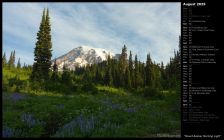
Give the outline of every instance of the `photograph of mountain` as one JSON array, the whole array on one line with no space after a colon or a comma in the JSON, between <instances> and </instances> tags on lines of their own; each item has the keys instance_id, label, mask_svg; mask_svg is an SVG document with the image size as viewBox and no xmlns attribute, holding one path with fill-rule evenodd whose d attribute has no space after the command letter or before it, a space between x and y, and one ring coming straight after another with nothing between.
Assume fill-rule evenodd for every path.
<instances>
[{"instance_id":1,"label":"photograph of mountain","mask_svg":"<svg viewBox=\"0 0 224 140\"><path fill-rule=\"evenodd\" d=\"M13 138L66 138L87 137L95 138L112 137L116 138L135 137L145 138L164 137L180 137L181 131L181 76L180 19L181 7L180 3L159 3L155 2L141 3L98 3L94 2L82 3L18 3L3 3L3 26L2 69L2 137Z\"/></svg>"}]
</instances>

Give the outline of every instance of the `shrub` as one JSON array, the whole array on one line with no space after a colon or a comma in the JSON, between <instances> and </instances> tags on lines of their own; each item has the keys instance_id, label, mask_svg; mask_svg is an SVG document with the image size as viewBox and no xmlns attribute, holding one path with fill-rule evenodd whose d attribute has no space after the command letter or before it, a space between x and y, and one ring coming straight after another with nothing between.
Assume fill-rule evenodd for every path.
<instances>
[{"instance_id":1,"label":"shrub","mask_svg":"<svg viewBox=\"0 0 224 140\"><path fill-rule=\"evenodd\" d=\"M82 89L83 91L88 92L92 94L97 94L98 92L98 90L93 83L87 82L83 84Z\"/></svg>"},{"instance_id":2,"label":"shrub","mask_svg":"<svg viewBox=\"0 0 224 140\"><path fill-rule=\"evenodd\" d=\"M24 85L26 85L24 80L20 80L18 76L17 75L14 77L9 79L8 82L8 88L6 88L8 91L13 92L19 92L22 88L23 90Z\"/></svg>"},{"instance_id":3,"label":"shrub","mask_svg":"<svg viewBox=\"0 0 224 140\"><path fill-rule=\"evenodd\" d=\"M40 82L34 81L29 82L31 83L30 86L33 90L38 90L39 91L44 89L44 84Z\"/></svg>"},{"instance_id":4,"label":"shrub","mask_svg":"<svg viewBox=\"0 0 224 140\"><path fill-rule=\"evenodd\" d=\"M143 95L146 97L158 98L161 99L162 97L162 95L159 89L157 88L148 87L143 90Z\"/></svg>"}]
</instances>

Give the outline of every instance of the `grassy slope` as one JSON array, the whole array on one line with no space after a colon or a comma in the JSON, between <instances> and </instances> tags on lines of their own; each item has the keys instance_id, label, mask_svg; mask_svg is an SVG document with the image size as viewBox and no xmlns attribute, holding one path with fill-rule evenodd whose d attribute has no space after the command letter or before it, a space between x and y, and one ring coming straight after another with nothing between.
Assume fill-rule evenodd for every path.
<instances>
[{"instance_id":1,"label":"grassy slope","mask_svg":"<svg viewBox=\"0 0 224 140\"><path fill-rule=\"evenodd\" d=\"M95 95L75 92L71 95L63 95L58 93L36 92L32 91L28 93L17 93L21 98L16 100L13 93L3 93L3 128L8 135L19 137L96 137L144 137L165 136L170 135L175 136L179 136L180 132L180 116L178 112L177 113L168 99L169 94L166 94L167 99L161 100L153 100L129 93L121 89L111 88L112 87L97 86L99 93Z\"/></svg>"}]
</instances>

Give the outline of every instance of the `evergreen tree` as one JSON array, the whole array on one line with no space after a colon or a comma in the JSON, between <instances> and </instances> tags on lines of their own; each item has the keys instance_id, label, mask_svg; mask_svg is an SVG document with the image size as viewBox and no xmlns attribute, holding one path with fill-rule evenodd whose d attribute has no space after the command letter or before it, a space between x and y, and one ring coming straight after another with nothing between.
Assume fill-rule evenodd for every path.
<instances>
[{"instance_id":1,"label":"evergreen tree","mask_svg":"<svg viewBox=\"0 0 224 140\"><path fill-rule=\"evenodd\" d=\"M40 25L39 30L37 34L37 39L36 46L34 52L34 59L33 70L31 75L31 79L35 81L39 81L39 80L43 79L42 68L42 52L44 36L45 32L44 34L45 17L45 9L44 9L41 22Z\"/></svg>"},{"instance_id":2,"label":"evergreen tree","mask_svg":"<svg viewBox=\"0 0 224 140\"><path fill-rule=\"evenodd\" d=\"M26 66L25 61L23 67L25 70Z\"/></svg>"},{"instance_id":3,"label":"evergreen tree","mask_svg":"<svg viewBox=\"0 0 224 140\"><path fill-rule=\"evenodd\" d=\"M113 82L111 71L111 69L107 68L104 78L104 84L108 86L111 86Z\"/></svg>"},{"instance_id":4,"label":"evergreen tree","mask_svg":"<svg viewBox=\"0 0 224 140\"><path fill-rule=\"evenodd\" d=\"M67 70L67 66L64 61L63 70L63 71L61 79L63 83L68 85L71 84L71 78L68 68Z\"/></svg>"},{"instance_id":5,"label":"evergreen tree","mask_svg":"<svg viewBox=\"0 0 224 140\"><path fill-rule=\"evenodd\" d=\"M119 59L119 86L124 87L125 87L125 72L127 65L128 67L127 56L127 48L124 44L124 48L123 46L122 51L120 58Z\"/></svg>"},{"instance_id":6,"label":"evergreen tree","mask_svg":"<svg viewBox=\"0 0 224 140\"><path fill-rule=\"evenodd\" d=\"M51 65L52 49L51 32L51 27L50 22L49 11L47 8L47 10L44 26L44 33L43 48L42 48L43 50L42 55L43 53L42 69L42 73L44 77L44 78L46 81L49 77L49 73Z\"/></svg>"},{"instance_id":7,"label":"evergreen tree","mask_svg":"<svg viewBox=\"0 0 224 140\"><path fill-rule=\"evenodd\" d=\"M141 70L141 65L142 65L140 61L138 59L138 66L137 64L138 68L137 69L138 73L137 77L138 81L137 79L138 83L138 86L141 87L143 86L143 81L144 83L143 78L142 74L143 74Z\"/></svg>"},{"instance_id":8,"label":"evergreen tree","mask_svg":"<svg viewBox=\"0 0 224 140\"><path fill-rule=\"evenodd\" d=\"M113 80L114 84L116 87L120 87L121 86L120 75L119 68L117 64L114 69L114 76Z\"/></svg>"},{"instance_id":9,"label":"evergreen tree","mask_svg":"<svg viewBox=\"0 0 224 140\"><path fill-rule=\"evenodd\" d=\"M82 77L83 81L86 81L88 84L91 80L91 75L90 77L91 71L90 66L88 63L84 69L83 79Z\"/></svg>"},{"instance_id":10,"label":"evergreen tree","mask_svg":"<svg viewBox=\"0 0 224 140\"><path fill-rule=\"evenodd\" d=\"M58 75L58 67L56 61L56 59L55 59L53 67L53 72L51 78L52 80L56 82L59 78Z\"/></svg>"},{"instance_id":11,"label":"evergreen tree","mask_svg":"<svg viewBox=\"0 0 224 140\"><path fill-rule=\"evenodd\" d=\"M58 72L58 67L56 61L56 59L55 59L53 67L53 72Z\"/></svg>"},{"instance_id":12,"label":"evergreen tree","mask_svg":"<svg viewBox=\"0 0 224 140\"><path fill-rule=\"evenodd\" d=\"M102 76L99 70L99 68L97 68L95 76L95 80L98 84L102 79Z\"/></svg>"},{"instance_id":13,"label":"evergreen tree","mask_svg":"<svg viewBox=\"0 0 224 140\"><path fill-rule=\"evenodd\" d=\"M139 79L138 77L139 81L139 85L140 87L144 87L145 83L145 72L144 63L141 63L139 60Z\"/></svg>"},{"instance_id":14,"label":"evergreen tree","mask_svg":"<svg viewBox=\"0 0 224 140\"><path fill-rule=\"evenodd\" d=\"M162 61L161 64L161 70L164 70L164 65Z\"/></svg>"},{"instance_id":15,"label":"evergreen tree","mask_svg":"<svg viewBox=\"0 0 224 140\"><path fill-rule=\"evenodd\" d=\"M131 78L129 68L126 68L125 77L125 81L126 85L125 85L127 89L130 89L131 87Z\"/></svg>"},{"instance_id":16,"label":"evergreen tree","mask_svg":"<svg viewBox=\"0 0 224 140\"><path fill-rule=\"evenodd\" d=\"M120 62L120 67L119 65L121 73L124 74L127 66L127 48L124 44L124 48L123 46L122 51L119 62Z\"/></svg>"},{"instance_id":17,"label":"evergreen tree","mask_svg":"<svg viewBox=\"0 0 224 140\"><path fill-rule=\"evenodd\" d=\"M112 69L111 64L112 63L111 60L110 55L107 56L107 61L106 72L104 78L104 84L110 86L113 84L113 79L111 69Z\"/></svg>"},{"instance_id":18,"label":"evergreen tree","mask_svg":"<svg viewBox=\"0 0 224 140\"><path fill-rule=\"evenodd\" d=\"M51 51L52 45L51 40L51 36L50 31L51 33L50 22L49 11L47 8L47 12L45 16L45 9L44 9L41 22L40 25L39 30L37 34L37 39L36 46L34 52L34 59L33 70L31 75L31 79L35 81L46 81L49 77L49 73L51 65L51 55L52 57Z\"/></svg>"},{"instance_id":19,"label":"evergreen tree","mask_svg":"<svg viewBox=\"0 0 224 140\"><path fill-rule=\"evenodd\" d=\"M153 79L154 87L158 89L161 89L161 73L159 64L155 64L153 67L153 72L154 78Z\"/></svg>"},{"instance_id":20,"label":"evergreen tree","mask_svg":"<svg viewBox=\"0 0 224 140\"><path fill-rule=\"evenodd\" d=\"M147 54L146 67L146 86L152 87L154 81L153 80L153 64L149 53Z\"/></svg>"},{"instance_id":21,"label":"evergreen tree","mask_svg":"<svg viewBox=\"0 0 224 140\"><path fill-rule=\"evenodd\" d=\"M107 61L106 59L107 63L107 67L111 67L111 57L109 53L106 57Z\"/></svg>"},{"instance_id":22,"label":"evergreen tree","mask_svg":"<svg viewBox=\"0 0 224 140\"><path fill-rule=\"evenodd\" d=\"M8 63L9 69L12 65L12 57L13 53L11 51Z\"/></svg>"},{"instance_id":23,"label":"evergreen tree","mask_svg":"<svg viewBox=\"0 0 224 140\"><path fill-rule=\"evenodd\" d=\"M139 78L138 74L139 76L138 65L138 60L137 55L135 55L135 59L134 64L135 64L134 73L134 87L137 88L138 88L138 76Z\"/></svg>"},{"instance_id":24,"label":"evergreen tree","mask_svg":"<svg viewBox=\"0 0 224 140\"><path fill-rule=\"evenodd\" d=\"M12 66L15 67L15 51L14 49L12 56Z\"/></svg>"},{"instance_id":25,"label":"evergreen tree","mask_svg":"<svg viewBox=\"0 0 224 140\"><path fill-rule=\"evenodd\" d=\"M6 56L5 51L2 58L2 66L6 66L7 64Z\"/></svg>"},{"instance_id":26,"label":"evergreen tree","mask_svg":"<svg viewBox=\"0 0 224 140\"><path fill-rule=\"evenodd\" d=\"M12 52L11 52L8 64L9 68L16 66L14 65L15 63L15 50Z\"/></svg>"},{"instance_id":27,"label":"evergreen tree","mask_svg":"<svg viewBox=\"0 0 224 140\"><path fill-rule=\"evenodd\" d=\"M113 82L113 84L111 85L116 86L116 81L117 83L116 78L116 70L115 70L117 66L117 65L116 61L117 63L116 59L112 59L111 62L111 71Z\"/></svg>"},{"instance_id":28,"label":"evergreen tree","mask_svg":"<svg viewBox=\"0 0 224 140\"><path fill-rule=\"evenodd\" d=\"M165 68L163 62L161 62L161 68L160 66L161 76L161 85L163 89L166 89L167 88L166 83L166 79Z\"/></svg>"},{"instance_id":29,"label":"evergreen tree","mask_svg":"<svg viewBox=\"0 0 224 140\"><path fill-rule=\"evenodd\" d=\"M129 66L130 76L131 86L132 88L134 84L133 83L134 80L132 79L134 79L133 74L133 67L132 54L130 50L129 59Z\"/></svg>"},{"instance_id":30,"label":"evergreen tree","mask_svg":"<svg viewBox=\"0 0 224 140\"><path fill-rule=\"evenodd\" d=\"M181 36L179 36L179 51L174 51L174 58L170 58L170 62L167 65L165 71L167 79L165 80L169 81L168 85L166 85L170 88L175 88L180 85L181 73L181 61L180 63L181 55Z\"/></svg>"},{"instance_id":31,"label":"evergreen tree","mask_svg":"<svg viewBox=\"0 0 224 140\"><path fill-rule=\"evenodd\" d=\"M20 59L19 57L17 64L17 68L20 69L21 67Z\"/></svg>"}]
</instances>

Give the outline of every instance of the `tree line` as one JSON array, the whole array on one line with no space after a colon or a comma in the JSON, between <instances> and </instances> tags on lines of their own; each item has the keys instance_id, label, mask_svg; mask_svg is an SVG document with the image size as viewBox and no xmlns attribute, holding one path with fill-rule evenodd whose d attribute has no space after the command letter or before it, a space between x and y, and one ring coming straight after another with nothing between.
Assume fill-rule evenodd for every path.
<instances>
[{"instance_id":1,"label":"tree line","mask_svg":"<svg viewBox=\"0 0 224 140\"><path fill-rule=\"evenodd\" d=\"M6 67L10 69L14 69L12 68L16 69L15 68L19 69L23 68L26 69L30 68L29 69L32 67L24 62L23 67L20 61L20 59L19 57L17 63L15 66L16 61L15 63L16 52L15 50L13 51L11 51L8 61L7 60L5 52L4 53L2 57L2 67Z\"/></svg>"},{"instance_id":2,"label":"tree line","mask_svg":"<svg viewBox=\"0 0 224 140\"><path fill-rule=\"evenodd\" d=\"M147 87L153 88L164 89L175 88L180 82L180 55L179 51L175 51L174 58L171 58L169 63L165 67L162 61L160 64L153 62L149 52L147 56L146 63L140 62L136 54L133 61L131 50L129 53L129 58L127 58L127 48L125 45L122 49L121 54L118 60L116 59L112 59L110 55L107 56L107 60L103 62L96 64L88 65L85 67L78 68L74 71L75 75L78 75L82 77L82 81L91 82L108 86L120 87L128 89L135 89Z\"/></svg>"}]
</instances>

